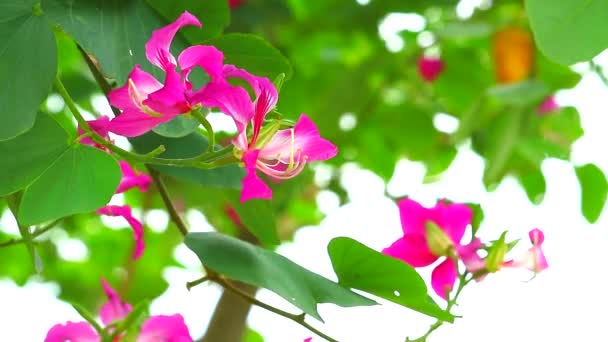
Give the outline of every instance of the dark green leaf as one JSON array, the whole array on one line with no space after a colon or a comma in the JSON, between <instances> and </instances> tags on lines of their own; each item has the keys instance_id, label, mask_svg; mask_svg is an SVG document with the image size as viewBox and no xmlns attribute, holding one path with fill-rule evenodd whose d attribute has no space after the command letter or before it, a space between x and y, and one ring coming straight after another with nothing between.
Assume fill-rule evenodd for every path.
<instances>
[{"instance_id":1,"label":"dark green leaf","mask_svg":"<svg viewBox=\"0 0 608 342\"><path fill-rule=\"evenodd\" d=\"M417 311L442 320L453 321L453 316L440 308L428 295L427 288L424 281L412 267L403 262L373 250L352 239L344 237L339 237L332 240L329 245L328 250L334 270L338 276L339 282L342 286L361 290L391 301Z\"/></svg>"},{"instance_id":2,"label":"dark green leaf","mask_svg":"<svg viewBox=\"0 0 608 342\"><path fill-rule=\"evenodd\" d=\"M202 263L213 270L230 278L253 285L271 290L302 310L307 314L321 320L316 306L321 303L332 303L344 307L375 305L374 301L357 294L321 276L309 271L278 254L247 243L232 237L216 233L191 233L186 237L185 242L188 247L197 254Z\"/></svg>"},{"instance_id":3,"label":"dark green leaf","mask_svg":"<svg viewBox=\"0 0 608 342\"><path fill-rule=\"evenodd\" d=\"M257 75L267 77L272 80L282 73L286 74L287 79L291 78L292 69L288 60L277 49L261 38L255 35L234 33L224 35L206 42L206 44L214 45L224 53L225 59L225 63L235 65Z\"/></svg>"},{"instance_id":4,"label":"dark green leaf","mask_svg":"<svg viewBox=\"0 0 608 342\"><path fill-rule=\"evenodd\" d=\"M590 223L594 223L599 217L605 205L608 193L608 182L603 172L594 164L587 164L580 167L576 167L575 170L581 186L581 205L583 215Z\"/></svg>"},{"instance_id":5,"label":"dark green leaf","mask_svg":"<svg viewBox=\"0 0 608 342\"><path fill-rule=\"evenodd\" d=\"M57 160L47 169L30 185L25 189L18 214L19 222L24 225L30 225L78 213L90 212L104 206L109 200L118 186L122 176L118 163L112 156L105 152L89 146L83 145L70 148L59 156Z\"/></svg>"},{"instance_id":6,"label":"dark green leaf","mask_svg":"<svg viewBox=\"0 0 608 342\"><path fill-rule=\"evenodd\" d=\"M270 247L277 246L280 242L277 232L276 219L273 208L271 206L272 201L254 199L243 203L233 203L233 206L237 213L243 225L264 245Z\"/></svg>"},{"instance_id":7,"label":"dark green leaf","mask_svg":"<svg viewBox=\"0 0 608 342\"><path fill-rule=\"evenodd\" d=\"M68 149L68 137L64 130L51 118L45 114L40 114L33 128L27 132L14 139L0 142L0 195L6 195L12 193L25 187L33 181L51 165L62 153Z\"/></svg>"},{"instance_id":8,"label":"dark green leaf","mask_svg":"<svg viewBox=\"0 0 608 342\"><path fill-rule=\"evenodd\" d=\"M3 83L0 87L0 141L10 139L29 130L34 124L39 106L47 96L57 72L57 50L54 36L44 16L35 15L33 11L36 0L7 0L0 3L0 62L0 79Z\"/></svg>"},{"instance_id":9,"label":"dark green leaf","mask_svg":"<svg viewBox=\"0 0 608 342\"><path fill-rule=\"evenodd\" d=\"M188 40L193 44L200 43L202 40L212 38L219 35L230 22L230 14L228 5L228 1L218 0L145 0L148 4L169 21L172 22L178 18L184 11L188 11L198 18L204 28L192 27L187 27L183 29L183 33Z\"/></svg>"},{"instance_id":10,"label":"dark green leaf","mask_svg":"<svg viewBox=\"0 0 608 342\"><path fill-rule=\"evenodd\" d=\"M153 131L158 134L165 137L172 138L180 138L188 135L192 133L197 129L200 124L197 120L192 117L187 116L183 115L178 115L170 121L162 124L154 128Z\"/></svg>"},{"instance_id":11,"label":"dark green leaf","mask_svg":"<svg viewBox=\"0 0 608 342\"><path fill-rule=\"evenodd\" d=\"M546 190L546 183L544 175L540 169L537 169L518 175L518 179L525 191L528 197L531 202L537 205L541 203L544 197Z\"/></svg>"},{"instance_id":12,"label":"dark green leaf","mask_svg":"<svg viewBox=\"0 0 608 342\"><path fill-rule=\"evenodd\" d=\"M153 132L150 132L142 136L130 139L133 146L140 153L148 153L161 145L165 145L166 151L159 157L177 159L194 157L204 152L208 148L207 140L201 135L195 132L181 138L171 138L163 137ZM160 165L152 166L162 173L179 179L208 186L239 189L241 186L241 180L243 176L243 170L235 165L226 166L219 168L206 170L194 168L175 167Z\"/></svg>"},{"instance_id":13,"label":"dark green leaf","mask_svg":"<svg viewBox=\"0 0 608 342\"><path fill-rule=\"evenodd\" d=\"M572 64L591 59L608 47L608 37L602 29L608 21L608 2L604 0L561 0L557 2L552 0L526 0L525 6L536 41L540 49L550 58L562 64Z\"/></svg>"}]
</instances>

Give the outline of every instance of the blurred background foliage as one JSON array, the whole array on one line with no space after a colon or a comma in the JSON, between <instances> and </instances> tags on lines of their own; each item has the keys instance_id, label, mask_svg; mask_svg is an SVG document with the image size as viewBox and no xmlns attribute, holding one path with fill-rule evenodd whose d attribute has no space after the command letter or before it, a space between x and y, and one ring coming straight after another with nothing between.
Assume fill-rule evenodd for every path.
<instances>
[{"instance_id":1,"label":"blurred background foliage","mask_svg":"<svg viewBox=\"0 0 608 342\"><path fill-rule=\"evenodd\" d=\"M69 1L43 0L42 8L52 20L59 53L58 73L81 108L95 115L106 114L100 111L103 95L71 36L101 65L103 73L117 85L122 83L135 62L143 59L143 47L151 31L165 24L187 9L203 21L203 30L186 29L174 48L177 52L188 43L214 43L226 53L227 61L273 79L282 72L288 75L282 87L276 114L295 121L302 111L313 119L322 135L339 146L340 154L322 167L310 168L294 179L273 185L274 201L264 204L254 202L249 209L238 204L239 170L221 169L216 173L160 167L176 206L183 214L201 211L216 230L234 235L241 225L251 229L269 249L290 238L298 227L317 224L323 217L315 198L322 189L338 194L342 204L349 200L340 182L341 166L353 161L389 182L400 158L424 163L428 182L435 180L451 165L460 145L469 143L485 161L484 185L491 191L508 174L517 178L532 203L541 203L547 185L540 166L547 157L569 160L571 146L583 133L576 107L563 107L544 114L538 107L556 91L574 87L582 77L567 67L551 61L538 50L532 35L522 0L490 1L463 16L456 11L459 1L391 0L248 0L231 9L224 0L173 0L85 1L74 6L82 21L77 23L63 15ZM162 272L168 266L184 267L175 259L175 248L182 242L178 232L169 221L150 214L165 209L154 186L146 193L131 191L124 195L124 202L133 206L147 224L145 235L147 251L136 264L131 259L132 242L129 229L108 229L97 214L76 214L60 221L55 229L37 238L35 263L31 263L27 248L22 243L0 249L0 277L7 277L22 285L31 279L57 282L61 288L60 298L80 303L94 312L103 299L98 278L107 277L133 303L158 296L169 286ZM598 218L605 200L606 186L604 174L591 164L576 170L583 188L583 213L591 222ZM169 138L153 133L130 141L142 153L155 148L162 139L170 154L175 143L195 151L204 149L207 142L193 137ZM76 131L71 115L54 94L41 107L75 137ZM444 62L444 69L432 83L420 77L417 63L423 56L438 57ZM19 237L17 232L6 228L13 218L4 202L0 243ZM126 37L117 30L98 30L93 22L103 16L133 34ZM138 47L130 59L116 59L126 46ZM85 248L84 254L74 257L62 250ZM241 223L234 220L233 209L240 215ZM129 18L137 15L140 21L129 24ZM226 133L221 142L228 145L230 136ZM271 55L271 64L263 59Z\"/></svg>"}]
</instances>

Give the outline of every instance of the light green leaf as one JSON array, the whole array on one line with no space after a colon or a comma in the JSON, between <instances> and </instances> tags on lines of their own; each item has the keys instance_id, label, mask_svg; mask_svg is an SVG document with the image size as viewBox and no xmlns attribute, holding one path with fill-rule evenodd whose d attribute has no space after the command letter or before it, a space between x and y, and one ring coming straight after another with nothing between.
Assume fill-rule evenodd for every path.
<instances>
[{"instance_id":1,"label":"light green leaf","mask_svg":"<svg viewBox=\"0 0 608 342\"><path fill-rule=\"evenodd\" d=\"M520 183L523 187L527 195L529 200L534 204L538 205L543 201L546 190L546 181L544 175L540 169L535 169L537 170L532 170L519 175L518 174L518 179Z\"/></svg>"},{"instance_id":2,"label":"light green leaf","mask_svg":"<svg viewBox=\"0 0 608 342\"><path fill-rule=\"evenodd\" d=\"M172 138L180 138L188 135L192 133L197 129L200 124L197 120L192 117L184 115L178 115L170 121L162 124L154 128L153 131L158 134L165 137Z\"/></svg>"},{"instance_id":3,"label":"light green leaf","mask_svg":"<svg viewBox=\"0 0 608 342\"><path fill-rule=\"evenodd\" d=\"M225 63L232 64L245 69L256 75L267 77L272 80L283 72L288 80L292 73L292 68L288 60L275 48L266 41L255 35L250 34L230 33L211 40L204 43L215 46L223 52L225 57Z\"/></svg>"},{"instance_id":4,"label":"light green leaf","mask_svg":"<svg viewBox=\"0 0 608 342\"><path fill-rule=\"evenodd\" d=\"M35 0L5 0L0 3L0 78L3 82L0 86L0 141L10 139L27 131L34 125L39 106L48 95L57 72L57 50L54 36L45 17L34 13Z\"/></svg>"},{"instance_id":5,"label":"light green leaf","mask_svg":"<svg viewBox=\"0 0 608 342\"><path fill-rule=\"evenodd\" d=\"M44 114L40 114L33 128L27 132L14 139L0 142L0 195L4 196L19 190L27 186L49 167L64 151L68 149L68 137L64 130L51 118Z\"/></svg>"},{"instance_id":6,"label":"light green leaf","mask_svg":"<svg viewBox=\"0 0 608 342\"><path fill-rule=\"evenodd\" d=\"M332 303L344 307L376 305L374 301L353 292L333 282L298 265L278 254L247 243L232 237L216 233L191 233L186 236L185 243L199 258L203 264L215 271L232 279L267 289L274 292L313 317L322 320L317 310L317 305L321 303Z\"/></svg>"},{"instance_id":7,"label":"light green leaf","mask_svg":"<svg viewBox=\"0 0 608 342\"><path fill-rule=\"evenodd\" d=\"M342 286L361 290L388 300L425 314L442 320L453 321L453 316L439 307L428 295L427 288L425 282L412 267L403 262L378 252L352 239L344 237L339 237L332 240L328 246L328 250L334 270L338 276L339 282Z\"/></svg>"},{"instance_id":8,"label":"light green leaf","mask_svg":"<svg viewBox=\"0 0 608 342\"><path fill-rule=\"evenodd\" d=\"M576 167L575 170L581 186L581 207L583 215L590 223L594 223L599 217L605 205L608 194L608 182L603 172L594 164L587 164L580 167Z\"/></svg>"},{"instance_id":9,"label":"light green leaf","mask_svg":"<svg viewBox=\"0 0 608 342\"><path fill-rule=\"evenodd\" d=\"M58 159L47 169L41 174L39 178L25 189L19 209L18 219L22 225L31 225L74 214L93 211L107 204L117 188L122 176L120 169L116 160L106 152L84 145L70 148L60 155Z\"/></svg>"},{"instance_id":10,"label":"light green leaf","mask_svg":"<svg viewBox=\"0 0 608 342\"><path fill-rule=\"evenodd\" d=\"M551 59L562 64L573 64L577 62L588 61L608 47L608 36L601 28L605 26L608 21L608 1L604 0L526 0L525 6L536 41L540 49Z\"/></svg>"},{"instance_id":11,"label":"light green leaf","mask_svg":"<svg viewBox=\"0 0 608 342\"><path fill-rule=\"evenodd\" d=\"M488 146L485 156L487 160L484 176L484 184L491 188L499 182L507 171L508 162L512 154L518 140L520 138L522 121L525 112L522 110L512 110L514 111L501 113L499 117L494 122L492 127L490 128Z\"/></svg>"},{"instance_id":12,"label":"light green leaf","mask_svg":"<svg viewBox=\"0 0 608 342\"><path fill-rule=\"evenodd\" d=\"M500 85L494 86L488 89L487 94L501 103L505 105L520 106L518 107L534 106L538 104L546 97L550 94L550 92L546 85L542 82L537 80L528 80L512 84Z\"/></svg>"}]
</instances>

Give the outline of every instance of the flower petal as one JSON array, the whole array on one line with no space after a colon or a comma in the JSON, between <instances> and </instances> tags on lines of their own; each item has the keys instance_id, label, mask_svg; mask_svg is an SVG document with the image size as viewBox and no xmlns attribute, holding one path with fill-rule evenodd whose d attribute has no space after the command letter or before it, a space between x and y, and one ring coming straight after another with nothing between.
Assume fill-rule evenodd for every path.
<instances>
[{"instance_id":1,"label":"flower petal","mask_svg":"<svg viewBox=\"0 0 608 342\"><path fill-rule=\"evenodd\" d=\"M122 178L118 187L115 193L120 193L128 190L134 187L138 187L141 192L146 192L148 186L152 180L148 175L140 172L136 173L134 169L125 161L121 160L119 163L122 173Z\"/></svg>"},{"instance_id":2,"label":"flower petal","mask_svg":"<svg viewBox=\"0 0 608 342\"><path fill-rule=\"evenodd\" d=\"M453 260L449 258L445 258L447 259L441 263L433 270L431 278L431 283L434 290L439 296L446 300L447 300L447 295L452 289L456 279L457 279L457 267Z\"/></svg>"},{"instance_id":3,"label":"flower petal","mask_svg":"<svg viewBox=\"0 0 608 342\"><path fill-rule=\"evenodd\" d=\"M423 57L418 60L418 69L419 73L424 80L428 82L432 82L440 75L444 68L444 62L437 58L427 57Z\"/></svg>"},{"instance_id":4,"label":"flower petal","mask_svg":"<svg viewBox=\"0 0 608 342\"><path fill-rule=\"evenodd\" d=\"M467 245L461 245L457 246L456 251L459 257L463 262L468 272L474 273L478 272L486 268L486 264L484 259L479 256L477 252L483 245L480 239L476 238Z\"/></svg>"},{"instance_id":5,"label":"flower petal","mask_svg":"<svg viewBox=\"0 0 608 342\"><path fill-rule=\"evenodd\" d=\"M140 221L133 217L132 214L131 207L127 205L123 206L109 205L96 210L98 214L109 216L120 216L124 218L133 229L133 237L135 241L134 253L133 254L133 259L137 259L141 257L145 246L143 239L143 227Z\"/></svg>"},{"instance_id":6,"label":"flower petal","mask_svg":"<svg viewBox=\"0 0 608 342\"><path fill-rule=\"evenodd\" d=\"M188 12L186 11L179 16L176 21L164 27L154 31L150 39L145 46L147 59L153 64L166 71L171 65L175 66L176 62L174 57L170 51L170 45L175 35L180 28L184 26L192 25L200 27L202 26L198 19Z\"/></svg>"},{"instance_id":7,"label":"flower petal","mask_svg":"<svg viewBox=\"0 0 608 342\"><path fill-rule=\"evenodd\" d=\"M68 322L64 325L58 324L52 327L48 332L44 342L100 342L100 337L90 324L86 322Z\"/></svg>"},{"instance_id":8,"label":"flower petal","mask_svg":"<svg viewBox=\"0 0 608 342\"><path fill-rule=\"evenodd\" d=\"M122 320L127 317L128 314L132 309L131 305L123 301L116 291L112 288L106 280L102 278L101 283L108 300L100 309L100 316L103 323L106 326L118 321Z\"/></svg>"},{"instance_id":9,"label":"flower petal","mask_svg":"<svg viewBox=\"0 0 608 342\"><path fill-rule=\"evenodd\" d=\"M166 72L165 82L162 88L148 95L147 99L143 101L143 105L147 106L155 112L173 116L180 114L189 112L192 109L186 98L185 94L186 88L181 78L180 74L176 72L174 67L170 67Z\"/></svg>"},{"instance_id":10,"label":"flower petal","mask_svg":"<svg viewBox=\"0 0 608 342\"><path fill-rule=\"evenodd\" d=\"M149 94L161 89L163 85L150 74L142 70L139 65L135 65L134 69L130 73L125 84L121 87L113 90L107 94L111 105L122 110L139 110L141 103L147 98Z\"/></svg>"},{"instance_id":11,"label":"flower petal","mask_svg":"<svg viewBox=\"0 0 608 342\"><path fill-rule=\"evenodd\" d=\"M155 117L138 110L124 110L122 114L114 118L109 125L109 130L115 134L127 137L135 137L146 133L161 124L170 121L176 115L164 115L160 117Z\"/></svg>"},{"instance_id":12,"label":"flower petal","mask_svg":"<svg viewBox=\"0 0 608 342\"><path fill-rule=\"evenodd\" d=\"M166 342L192 342L193 340L186 325L182 316L176 313L175 315L169 316L162 315L152 316L143 323L139 337L137 338L137 342L157 342L161 341Z\"/></svg>"},{"instance_id":13,"label":"flower petal","mask_svg":"<svg viewBox=\"0 0 608 342\"><path fill-rule=\"evenodd\" d=\"M535 245L541 246L544 241L544 234L540 229L536 228L532 230L531 230L528 235L532 244Z\"/></svg>"},{"instance_id":14,"label":"flower petal","mask_svg":"<svg viewBox=\"0 0 608 342\"><path fill-rule=\"evenodd\" d=\"M324 160L330 159L336 155L338 151L337 147L330 142L320 137L318 130L314 123L306 115L302 114L293 129L289 129L278 131L268 143L267 145L263 147L260 153L260 158L269 160L278 159L284 164L288 164L292 155L297 161L301 158L307 161Z\"/></svg>"},{"instance_id":15,"label":"flower petal","mask_svg":"<svg viewBox=\"0 0 608 342\"><path fill-rule=\"evenodd\" d=\"M102 116L97 119L86 122L93 131L107 140L109 140L109 128L110 120L108 116ZM81 143L98 148L103 149L103 147L94 142L91 138L85 137L80 140ZM79 136L84 133L82 129L78 126L78 134Z\"/></svg>"},{"instance_id":16,"label":"flower petal","mask_svg":"<svg viewBox=\"0 0 608 342\"><path fill-rule=\"evenodd\" d=\"M463 204L445 204L442 200L432 209L435 223L451 238L454 244L458 245L464 234L466 228L471 222L473 215L473 211L467 206Z\"/></svg>"},{"instance_id":17,"label":"flower petal","mask_svg":"<svg viewBox=\"0 0 608 342\"><path fill-rule=\"evenodd\" d=\"M425 226L427 221L434 221L434 212L431 210L424 207L417 202L409 198L404 198L398 202L398 207L399 207L401 223L403 231L406 236L410 234L416 235L425 236L426 232Z\"/></svg>"},{"instance_id":18,"label":"flower petal","mask_svg":"<svg viewBox=\"0 0 608 342\"><path fill-rule=\"evenodd\" d=\"M195 66L201 67L210 77L212 82L222 79L223 61L224 57L222 52L213 46L196 45L187 48L182 51L178 57L178 63L182 72L182 76L186 79Z\"/></svg>"},{"instance_id":19,"label":"flower petal","mask_svg":"<svg viewBox=\"0 0 608 342\"><path fill-rule=\"evenodd\" d=\"M430 265L438 259L431 253L423 236L419 235L407 235L396 241L390 246L382 251L383 254L388 255L401 260L413 267L422 267Z\"/></svg>"},{"instance_id":20,"label":"flower petal","mask_svg":"<svg viewBox=\"0 0 608 342\"><path fill-rule=\"evenodd\" d=\"M272 199L272 190L256 175L256 166L259 150L253 150L245 153L242 159L245 164L246 174L242 182L243 186L241 194L241 204L248 200L256 198L261 199Z\"/></svg>"},{"instance_id":21,"label":"flower petal","mask_svg":"<svg viewBox=\"0 0 608 342\"><path fill-rule=\"evenodd\" d=\"M235 122L238 131L243 132L253 115L253 104L245 88L233 86L226 82L211 82L199 91L194 93L191 99L192 103L201 103L206 107L216 107L225 114L231 116ZM245 149L247 146L241 146L240 149Z\"/></svg>"}]
</instances>

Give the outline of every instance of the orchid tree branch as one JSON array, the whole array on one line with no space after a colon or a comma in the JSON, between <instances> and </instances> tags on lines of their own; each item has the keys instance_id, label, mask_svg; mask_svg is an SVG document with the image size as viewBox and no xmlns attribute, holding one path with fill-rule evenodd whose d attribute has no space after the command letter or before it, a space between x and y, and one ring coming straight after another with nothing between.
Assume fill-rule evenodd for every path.
<instances>
[{"instance_id":1,"label":"orchid tree branch","mask_svg":"<svg viewBox=\"0 0 608 342\"><path fill-rule=\"evenodd\" d=\"M214 131L210 123L206 118L201 112L197 110L193 110L192 112L191 110L191 115L201 123L205 129L207 133L208 137L208 147L207 152L211 154L214 150L215 142L215 136Z\"/></svg>"},{"instance_id":2,"label":"orchid tree branch","mask_svg":"<svg viewBox=\"0 0 608 342\"><path fill-rule=\"evenodd\" d=\"M58 219L49 223L39 228L30 234L29 239L11 239L7 241L0 243L0 248L25 243L45 233L56 226L62 219Z\"/></svg>"},{"instance_id":3,"label":"orchid tree branch","mask_svg":"<svg viewBox=\"0 0 608 342\"><path fill-rule=\"evenodd\" d=\"M182 235L185 236L188 234L188 227L182 219L172 201L169 194L167 189L160 175L157 171L150 167L147 168L155 185L159 191L164 204L169 214L170 218L174 223Z\"/></svg>"}]
</instances>

